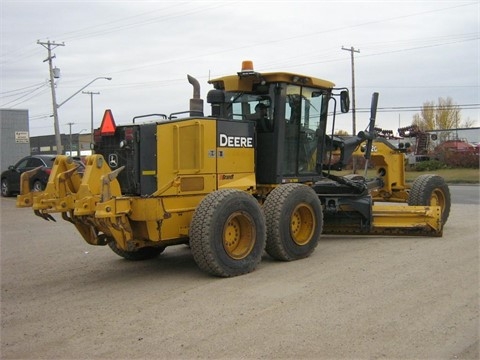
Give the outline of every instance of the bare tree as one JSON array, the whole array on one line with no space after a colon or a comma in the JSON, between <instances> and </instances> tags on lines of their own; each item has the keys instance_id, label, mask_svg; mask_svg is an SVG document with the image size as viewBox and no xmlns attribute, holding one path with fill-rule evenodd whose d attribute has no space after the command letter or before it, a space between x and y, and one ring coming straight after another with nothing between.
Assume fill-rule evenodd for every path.
<instances>
[{"instance_id":1,"label":"bare tree","mask_svg":"<svg viewBox=\"0 0 480 360\"><path fill-rule=\"evenodd\" d=\"M335 135L341 136L345 136L349 135L348 131L344 130L337 130L335 133Z\"/></svg>"},{"instance_id":2,"label":"bare tree","mask_svg":"<svg viewBox=\"0 0 480 360\"><path fill-rule=\"evenodd\" d=\"M422 131L439 130L445 130L457 128L461 125L460 109L453 101L450 97L445 98L439 97L437 106L433 101L424 103L420 114L414 114L412 124L418 126ZM439 137L446 139L451 135L448 131L443 131Z\"/></svg>"},{"instance_id":3,"label":"bare tree","mask_svg":"<svg viewBox=\"0 0 480 360\"><path fill-rule=\"evenodd\" d=\"M465 128L469 128L473 127L476 123L476 121L472 119L468 118L460 125L460 127Z\"/></svg>"}]
</instances>

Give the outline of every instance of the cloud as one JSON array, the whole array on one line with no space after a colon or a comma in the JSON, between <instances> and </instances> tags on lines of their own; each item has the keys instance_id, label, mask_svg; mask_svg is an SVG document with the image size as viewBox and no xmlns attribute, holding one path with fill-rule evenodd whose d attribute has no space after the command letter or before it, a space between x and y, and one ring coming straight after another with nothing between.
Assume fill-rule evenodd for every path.
<instances>
[{"instance_id":1,"label":"cloud","mask_svg":"<svg viewBox=\"0 0 480 360\"><path fill-rule=\"evenodd\" d=\"M48 56L46 50L36 43L38 39L65 42L65 46L56 48L54 63L62 70L62 78L57 85L57 98L59 103L97 76L113 76L113 81L97 81L86 90L102 93L94 98L96 125L100 123L104 108L111 108L118 123L129 123L134 116L154 112L169 113L187 109L192 87L186 82L186 74L191 74L200 81L204 99L209 88L208 78L234 73L239 70L242 59L253 60L257 71L281 70L300 73L331 80L339 86L351 86L350 53L340 48L352 46L360 51L355 57L356 96L358 109L368 109L372 91L380 92L379 107L421 106L425 102L449 96L458 104L479 104L479 62L478 2L466 1L381 1L304 1L166 2L134 1L3 1L1 15L2 45L1 104L12 103L11 91L44 82L48 77L48 65L42 61ZM20 99L16 108L28 108L31 118L30 128L32 135L53 133L51 122L51 98L48 89L27 101ZM74 123L73 132L90 126L90 98L80 94L69 100L59 111L61 130L66 133L68 121ZM385 128L397 128L400 119L402 126L409 124L414 112L378 112L379 124ZM338 128L351 130L351 119L348 115L339 118ZM463 118L478 119L478 109L461 111ZM357 116L358 128L368 123L368 113L359 112Z\"/></svg>"}]
</instances>

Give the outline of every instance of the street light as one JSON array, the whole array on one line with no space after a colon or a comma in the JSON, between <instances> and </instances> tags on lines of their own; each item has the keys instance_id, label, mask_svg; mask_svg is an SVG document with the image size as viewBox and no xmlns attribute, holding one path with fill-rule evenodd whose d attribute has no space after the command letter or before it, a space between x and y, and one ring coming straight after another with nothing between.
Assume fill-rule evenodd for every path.
<instances>
[{"instance_id":1,"label":"street light","mask_svg":"<svg viewBox=\"0 0 480 360\"><path fill-rule=\"evenodd\" d=\"M84 89L94 82L100 79L112 80L112 78L110 77L97 77L87 84L80 89L64 101L61 103L57 105L57 108L61 107L64 104L69 100L79 93Z\"/></svg>"},{"instance_id":2,"label":"street light","mask_svg":"<svg viewBox=\"0 0 480 360\"><path fill-rule=\"evenodd\" d=\"M55 97L53 97L54 105L54 114L53 112L54 117L55 137L57 150L57 154L61 154L62 153L61 146L61 140L59 128L59 122L57 109L59 108L68 101L87 87L94 82L101 79L109 80L113 80L112 79L111 77L97 77L88 83L73 94L65 100L59 104L56 103L56 101Z\"/></svg>"}]
</instances>

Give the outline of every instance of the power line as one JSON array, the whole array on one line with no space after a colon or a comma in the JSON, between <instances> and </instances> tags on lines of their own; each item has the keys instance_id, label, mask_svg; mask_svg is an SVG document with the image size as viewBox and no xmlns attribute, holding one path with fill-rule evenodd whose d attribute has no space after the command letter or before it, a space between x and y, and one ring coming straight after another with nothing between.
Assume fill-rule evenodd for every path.
<instances>
[{"instance_id":1,"label":"power line","mask_svg":"<svg viewBox=\"0 0 480 360\"><path fill-rule=\"evenodd\" d=\"M377 110L379 112L416 112L421 111L426 108L430 108L434 109L438 108L438 105L433 105L431 106L409 106L387 107L378 107ZM450 110L448 109L455 110L455 109L462 110L471 110L480 109L480 103L476 104L472 104L448 105L441 106L441 110ZM363 113L369 112L371 108L357 108L358 112Z\"/></svg>"},{"instance_id":2,"label":"power line","mask_svg":"<svg viewBox=\"0 0 480 360\"><path fill-rule=\"evenodd\" d=\"M6 91L0 92L0 95L2 95L2 97L9 97L16 96L22 94L30 89L34 87L38 87L40 85L45 85L45 82L41 82L43 83L39 83L27 86L22 88ZM5 94L10 94L12 95L7 95ZM15 94L11 94L12 93L16 93Z\"/></svg>"},{"instance_id":3,"label":"power line","mask_svg":"<svg viewBox=\"0 0 480 360\"><path fill-rule=\"evenodd\" d=\"M15 103L15 104L10 106L10 107L14 107L19 105L43 93L45 89L38 93L34 94L36 91L42 88L46 85L44 82L43 84L19 97L15 99L1 105L0 106L1 107L5 107L10 104ZM18 101L26 97L28 96L30 96L19 103ZM31 96L28 95L33 95Z\"/></svg>"},{"instance_id":4,"label":"power line","mask_svg":"<svg viewBox=\"0 0 480 360\"><path fill-rule=\"evenodd\" d=\"M140 27L156 23L168 21L174 19L191 15L202 12L208 11L215 8L226 6L229 3L222 3L220 2L210 6L201 6L194 9L181 10L162 16L152 14L172 8L178 8L180 4L176 3L168 7L139 14L101 24L91 27L69 32L67 33L61 34L61 37L69 40L76 39L82 39L91 37L102 36L112 33L138 27ZM132 22L127 21L130 19L141 18L145 18ZM107 27L108 25L118 24L118 25ZM76 31L80 34L75 35Z\"/></svg>"}]
</instances>

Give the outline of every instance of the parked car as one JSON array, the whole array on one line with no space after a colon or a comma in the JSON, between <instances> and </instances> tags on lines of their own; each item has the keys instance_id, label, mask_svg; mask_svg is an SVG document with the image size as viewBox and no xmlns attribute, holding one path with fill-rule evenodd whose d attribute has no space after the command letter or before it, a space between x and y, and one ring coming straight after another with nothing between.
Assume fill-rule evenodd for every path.
<instances>
[{"instance_id":1,"label":"parked car","mask_svg":"<svg viewBox=\"0 0 480 360\"><path fill-rule=\"evenodd\" d=\"M46 185L52 168L55 155L35 155L31 156L27 156L18 161L15 165L9 166L9 168L1 173L1 195L5 197L13 195L15 193L19 193L20 189L20 177L23 172L42 166L43 168L31 179L30 188L36 191L42 191Z\"/></svg>"}]
</instances>

